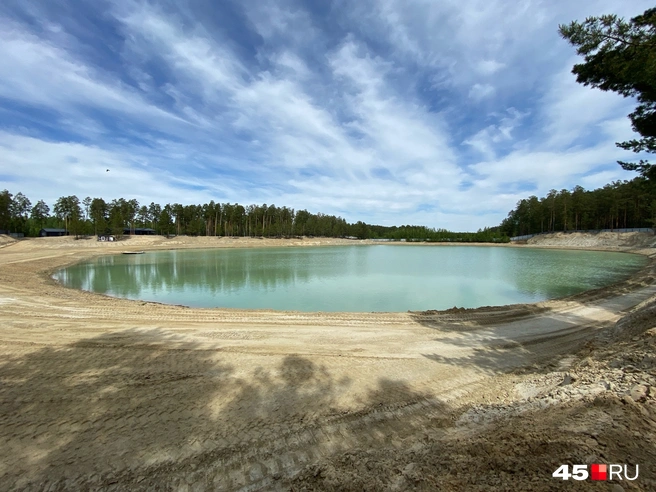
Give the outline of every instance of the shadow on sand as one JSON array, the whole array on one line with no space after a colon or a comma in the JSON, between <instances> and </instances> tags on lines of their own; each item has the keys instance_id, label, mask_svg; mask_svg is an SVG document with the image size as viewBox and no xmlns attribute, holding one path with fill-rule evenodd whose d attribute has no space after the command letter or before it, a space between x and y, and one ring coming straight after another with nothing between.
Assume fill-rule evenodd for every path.
<instances>
[{"instance_id":1,"label":"shadow on sand","mask_svg":"<svg viewBox=\"0 0 656 492\"><path fill-rule=\"evenodd\" d=\"M3 490L84 490L88 489L169 490L194 486L201 490L232 490L247 486L271 487L281 478L327 455L359 446L385 445L392 434L376 428L376 422L386 420L384 410L415 407L418 412L428 396L415 393L404 383L386 379L372 383L372 389L354 413L335 407L335 400L350 387L349 378L333 379L329 369L298 355L279 356L280 363L268 367L237 367L226 362L222 350L210 350L160 330L126 330L88 339L68 346L39 348L18 357L6 358L0 365L0 480Z\"/></svg>"}]
</instances>

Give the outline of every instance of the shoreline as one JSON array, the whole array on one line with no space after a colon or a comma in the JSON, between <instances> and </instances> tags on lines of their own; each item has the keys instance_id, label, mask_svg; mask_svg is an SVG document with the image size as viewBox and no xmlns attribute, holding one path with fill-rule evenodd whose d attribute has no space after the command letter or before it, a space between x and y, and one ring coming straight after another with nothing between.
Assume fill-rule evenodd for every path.
<instances>
[{"instance_id":1,"label":"shoreline","mask_svg":"<svg viewBox=\"0 0 656 492\"><path fill-rule=\"evenodd\" d=\"M525 310L530 306L550 308L553 303L572 301L584 302L592 297L615 295L618 289L625 290L637 284L639 279L647 279L651 268L656 264L656 250L648 248L622 247L574 247L536 244L490 243L479 243L377 242L370 240L355 240L335 238L274 239L268 238L199 237L179 236L169 239L162 236L133 236L125 240L109 243L98 242L91 239L77 239L70 236L59 238L28 238L13 242L13 246L25 242L38 242L49 247L43 249L57 251L63 249L74 251L75 256L69 260L61 262L57 261L57 265L38 271L40 276L55 287L74 292L133 303L179 307L185 309L212 310L234 314L265 313L314 316L319 315L335 316L340 315L350 316L354 315L371 317L372 321L377 316L408 314L415 315L432 315L462 313L483 315L491 311L506 310ZM396 311L385 312L349 311L302 311L267 309L249 309L218 307L207 308L116 297L91 291L84 291L63 285L52 277L59 270L101 256L122 254L121 247L133 245L146 252L194 249L273 248L304 247L360 246L379 245L436 247L464 246L471 247L503 247L540 249L577 250L636 254L649 258L648 263L628 277L603 287L592 289L568 296L530 303L523 303L493 306L481 306L473 308L455 307L440 310ZM62 255L54 254L50 258L61 260ZM90 246L79 241L93 241ZM172 240L176 241L172 244L168 243Z\"/></svg>"}]
</instances>

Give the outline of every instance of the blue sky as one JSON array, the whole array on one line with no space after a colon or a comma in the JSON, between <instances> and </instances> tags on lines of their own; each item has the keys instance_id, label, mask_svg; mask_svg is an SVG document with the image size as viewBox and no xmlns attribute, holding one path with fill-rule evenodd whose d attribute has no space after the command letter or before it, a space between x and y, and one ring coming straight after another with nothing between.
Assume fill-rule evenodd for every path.
<instances>
[{"instance_id":1,"label":"blue sky","mask_svg":"<svg viewBox=\"0 0 656 492\"><path fill-rule=\"evenodd\" d=\"M284 205L383 225L420 224L462 231L498 224L519 199L581 184L588 189L635 176L622 170L615 161L634 157L613 144L632 136L628 116L634 101L578 85L570 69L578 60L573 49L557 34L558 24L610 12L631 18L651 6L650 2L582 1L409 0L307 1L144 1L2 0L0 8L0 187L51 203L62 195L136 198L141 203L202 203L211 201Z\"/></svg>"}]
</instances>

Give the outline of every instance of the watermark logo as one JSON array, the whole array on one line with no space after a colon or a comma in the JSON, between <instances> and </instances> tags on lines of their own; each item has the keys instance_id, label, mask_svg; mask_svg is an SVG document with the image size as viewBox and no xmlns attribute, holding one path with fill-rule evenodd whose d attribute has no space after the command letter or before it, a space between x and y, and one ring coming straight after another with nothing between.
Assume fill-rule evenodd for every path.
<instances>
[{"instance_id":1,"label":"watermark logo","mask_svg":"<svg viewBox=\"0 0 656 492\"><path fill-rule=\"evenodd\" d=\"M572 465L570 470L570 465L561 465L553 472L552 477L567 480L571 479L580 481L590 479L594 481L619 480L625 480L632 481L637 479L639 475L639 465L636 464L633 471L629 465L613 464L592 464L588 472L588 465Z\"/></svg>"},{"instance_id":2,"label":"watermark logo","mask_svg":"<svg viewBox=\"0 0 656 492\"><path fill-rule=\"evenodd\" d=\"M592 481L603 481L607 480L607 464L592 464L590 472Z\"/></svg>"}]
</instances>

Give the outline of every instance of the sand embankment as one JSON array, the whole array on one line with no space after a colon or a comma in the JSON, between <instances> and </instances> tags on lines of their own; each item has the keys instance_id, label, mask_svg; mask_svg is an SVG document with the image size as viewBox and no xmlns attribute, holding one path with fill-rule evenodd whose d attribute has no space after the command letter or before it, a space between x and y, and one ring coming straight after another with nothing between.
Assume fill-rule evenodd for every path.
<instances>
[{"instance_id":1,"label":"sand embankment","mask_svg":"<svg viewBox=\"0 0 656 492\"><path fill-rule=\"evenodd\" d=\"M65 490L80 489L153 490L328 489L367 490L422 488L450 490L501 488L549 490L560 485L550 475L559 463L644 463L637 485L646 491L656 486L655 463L654 344L652 310L656 292L654 260L632 279L608 288L567 299L532 305L449 312L409 313L308 313L198 309L116 299L59 287L47 274L53 269L97 255L129 250L349 244L353 241L320 239L283 240L139 237L116 243L56 238L15 241L0 248L0 481L9 490ZM624 244L599 247L650 252L643 243L629 247Z\"/></svg>"},{"instance_id":2,"label":"sand embankment","mask_svg":"<svg viewBox=\"0 0 656 492\"><path fill-rule=\"evenodd\" d=\"M656 248L656 236L650 233L636 232L619 233L615 232L585 233L565 233L559 232L557 233L535 236L527 241L528 246L534 246L568 248L603 249L612 250L640 249L647 248Z\"/></svg>"},{"instance_id":3,"label":"sand embankment","mask_svg":"<svg viewBox=\"0 0 656 492\"><path fill-rule=\"evenodd\" d=\"M14 243L18 241L10 236L4 234L0 234L0 248Z\"/></svg>"}]
</instances>

